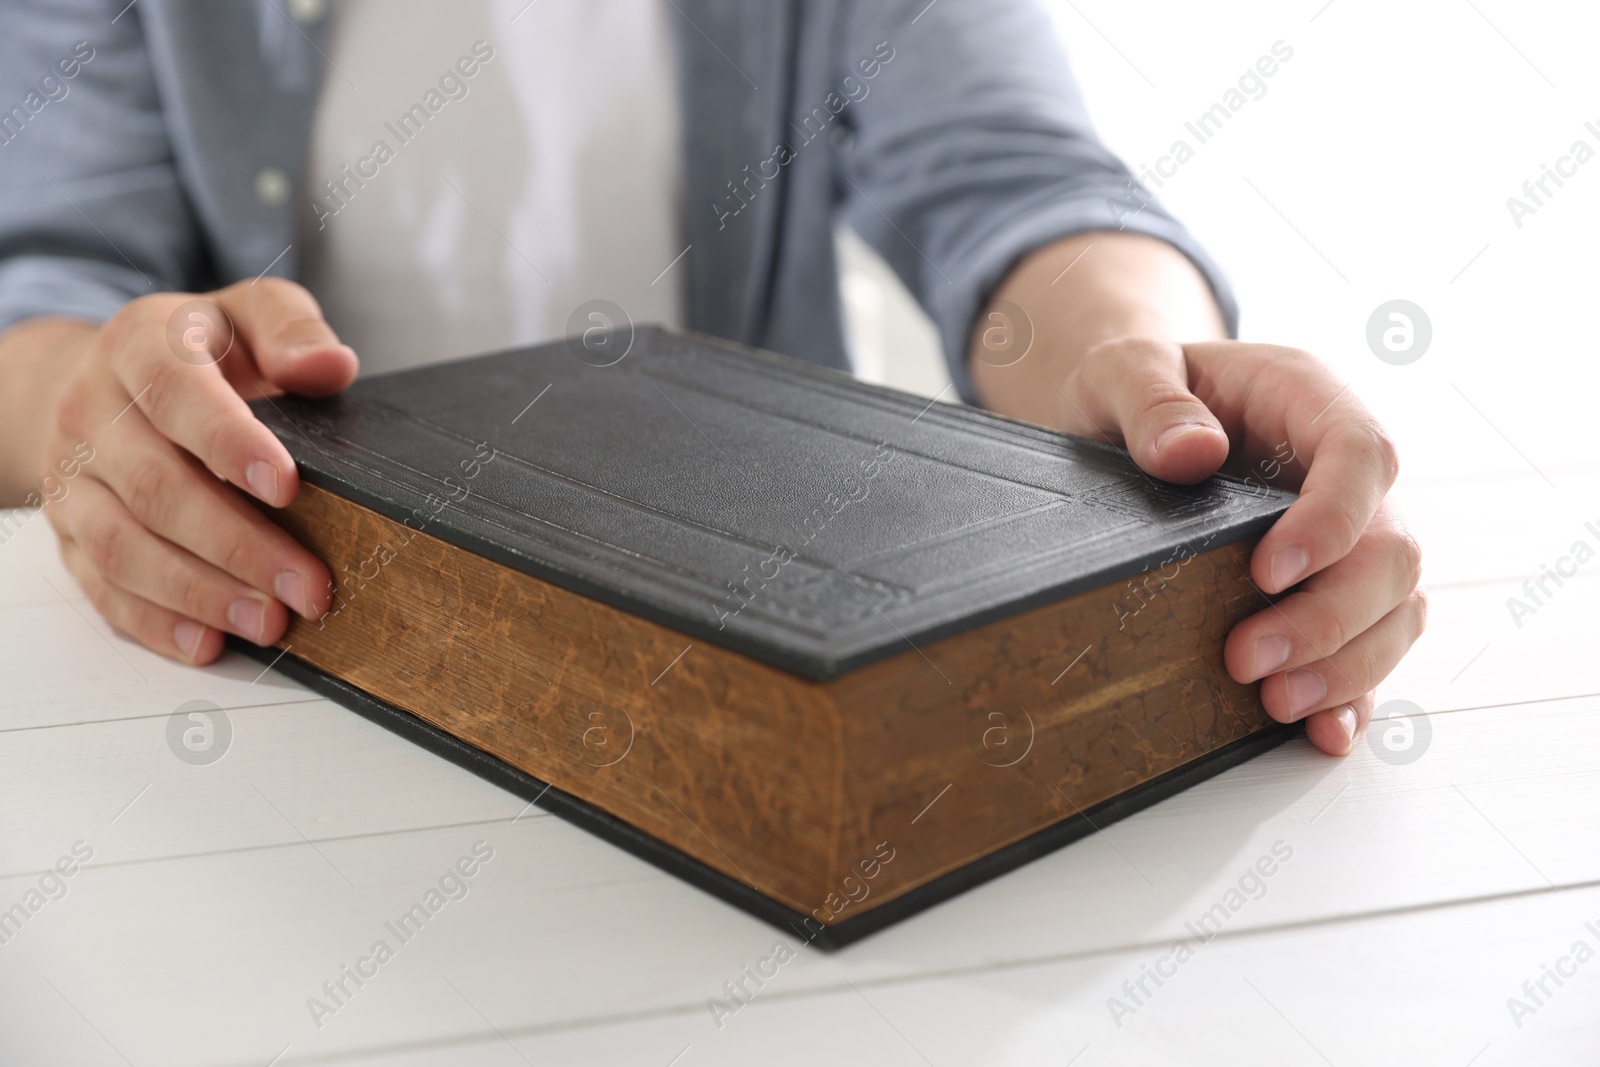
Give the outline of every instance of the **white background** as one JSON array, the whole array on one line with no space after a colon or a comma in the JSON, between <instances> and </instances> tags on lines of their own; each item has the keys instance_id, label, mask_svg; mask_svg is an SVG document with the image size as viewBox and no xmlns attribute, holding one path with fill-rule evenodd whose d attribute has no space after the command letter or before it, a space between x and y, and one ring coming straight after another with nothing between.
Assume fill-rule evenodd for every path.
<instances>
[{"instance_id":1,"label":"white background","mask_svg":"<svg viewBox=\"0 0 1600 1067\"><path fill-rule=\"evenodd\" d=\"M1307 348L1334 366L1400 440L1406 475L1531 470L1506 439L1548 475L1596 461L1592 403L1600 381L1594 337L1600 158L1592 160L1518 230L1504 203L1581 137L1600 153L1600 137L1584 129L1585 120L1600 123L1600 82L1592 52L1600 21L1595 5L1452 0L1136 4L1056 0L1050 6L1102 138L1136 170L1167 152L1174 139L1197 140L1185 129L1280 40L1295 50L1266 86L1156 194L1201 240L1230 276L1242 306L1243 339ZM1397 297L1420 304L1433 322L1433 346L1419 362L1398 368L1376 360L1364 341L1367 318L1379 304ZM887 380L930 395L944 384L931 337L894 295L893 344L858 336L857 346L885 352Z\"/></svg>"}]
</instances>

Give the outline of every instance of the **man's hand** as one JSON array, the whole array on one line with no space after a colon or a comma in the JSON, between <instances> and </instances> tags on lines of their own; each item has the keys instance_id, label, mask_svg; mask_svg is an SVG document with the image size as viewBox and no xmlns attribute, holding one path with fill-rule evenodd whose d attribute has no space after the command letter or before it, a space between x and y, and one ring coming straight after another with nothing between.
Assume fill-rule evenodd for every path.
<instances>
[{"instance_id":1,"label":"man's hand","mask_svg":"<svg viewBox=\"0 0 1600 1067\"><path fill-rule=\"evenodd\" d=\"M1266 593L1294 592L1237 625L1227 639L1224 663L1238 682L1262 681L1261 697L1269 715L1282 722L1304 721L1312 743L1330 754L1345 755L1371 719L1374 687L1393 669L1423 630L1426 612L1420 581L1420 549L1384 499L1399 470L1394 446L1364 407L1314 357L1289 348L1222 341L1187 344L1126 337L1095 345L1062 385L1063 430L1125 445L1141 468L1157 478L1183 483L1197 482L1223 467L1302 494L1262 539L1251 560L1252 579Z\"/></svg>"},{"instance_id":2,"label":"man's hand","mask_svg":"<svg viewBox=\"0 0 1600 1067\"><path fill-rule=\"evenodd\" d=\"M343 389L357 374L357 356L328 327L315 300L300 285L265 277L204 296L168 292L132 300L100 328L70 320L37 320L17 326L2 340L9 359L17 352L52 350L52 363L26 366L40 386L34 433L25 450L43 478L44 511L59 535L63 559L97 609L111 624L160 654L199 665L220 655L225 631L266 646L280 639L291 609L310 619L324 614L330 602L330 577L324 565L258 511L240 491L274 508L288 505L299 489L296 468L284 446L250 413L245 400L291 392L320 396Z\"/></svg>"},{"instance_id":3,"label":"man's hand","mask_svg":"<svg viewBox=\"0 0 1600 1067\"><path fill-rule=\"evenodd\" d=\"M1314 357L1290 348L1216 340L1177 344L1171 338L1218 338L1223 324L1206 281L1186 258L1164 242L1131 233L1094 231L1043 247L1014 268L975 325L968 367L984 404L1002 413L1128 448L1138 465L1155 478L1194 483L1224 468L1302 494L1264 537L1252 557L1252 578L1265 594L1297 590L1237 625L1225 644L1225 667L1240 682L1260 681L1263 704L1275 720L1304 722L1312 743L1329 754L1348 754L1371 718L1374 689L1422 632L1425 618L1418 548L1385 499L1399 469L1394 446L1367 410ZM1025 354L994 350L987 331L1006 341L1018 311L1033 342Z\"/></svg>"}]
</instances>

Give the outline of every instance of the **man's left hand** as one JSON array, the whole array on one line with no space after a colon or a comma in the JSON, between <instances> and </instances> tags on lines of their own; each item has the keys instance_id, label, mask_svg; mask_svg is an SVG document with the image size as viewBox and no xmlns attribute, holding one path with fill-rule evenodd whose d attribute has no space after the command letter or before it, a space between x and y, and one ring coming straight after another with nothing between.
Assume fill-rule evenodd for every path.
<instances>
[{"instance_id":1,"label":"man's left hand","mask_svg":"<svg viewBox=\"0 0 1600 1067\"><path fill-rule=\"evenodd\" d=\"M1367 726L1374 706L1373 691L1422 632L1427 609L1420 579L1421 551L1385 497L1399 472L1395 446L1370 413L1319 361L1302 351L1276 346L1214 340L1186 345L1129 336L1096 344L1062 385L1064 430L1123 444L1146 473L1171 482L1194 483L1224 468L1301 493L1299 498L1265 535L1251 557L1251 577L1265 594L1291 593L1235 626L1225 645L1226 669L1239 682L1259 681L1267 713L1281 722L1305 721L1308 736L1317 747L1333 755L1346 755Z\"/></svg>"}]
</instances>

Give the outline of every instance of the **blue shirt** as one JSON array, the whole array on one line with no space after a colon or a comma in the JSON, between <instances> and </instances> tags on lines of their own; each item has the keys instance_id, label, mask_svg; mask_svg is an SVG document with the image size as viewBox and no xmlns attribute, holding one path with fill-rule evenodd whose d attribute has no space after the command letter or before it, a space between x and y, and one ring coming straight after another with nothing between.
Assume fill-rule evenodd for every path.
<instances>
[{"instance_id":1,"label":"blue shirt","mask_svg":"<svg viewBox=\"0 0 1600 1067\"><path fill-rule=\"evenodd\" d=\"M1075 232L1124 229L1165 239L1186 254L1208 277L1231 333L1237 313L1226 283L1199 247L1096 138L1048 17L1029 0L675 0L685 155L684 194L686 325L695 330L847 370L833 238L835 221L848 223L885 258L936 323L953 380L963 399L974 399L965 364L972 321L1007 271L1029 251ZM129 299L151 292L207 290L266 273L296 278L293 238L311 123L327 65L325 4L278 5L271 1L55 0L8 12L0 44L0 327L46 313L102 321Z\"/></svg>"}]
</instances>

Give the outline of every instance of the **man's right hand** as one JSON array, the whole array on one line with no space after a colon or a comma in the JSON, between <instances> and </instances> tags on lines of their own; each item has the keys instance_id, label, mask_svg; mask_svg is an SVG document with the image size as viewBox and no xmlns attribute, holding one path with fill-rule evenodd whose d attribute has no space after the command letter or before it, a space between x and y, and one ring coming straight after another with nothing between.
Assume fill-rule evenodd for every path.
<instances>
[{"instance_id":1,"label":"man's right hand","mask_svg":"<svg viewBox=\"0 0 1600 1067\"><path fill-rule=\"evenodd\" d=\"M265 646L280 639L292 610L313 619L327 612L331 598L330 574L324 565L240 495L247 494L272 507L285 507L299 490L296 467L285 447L247 408L246 400L288 392L317 396L340 391L356 377L357 356L333 334L313 296L293 282L265 277L205 295L164 293L133 299L98 329L84 323L72 368L53 377L54 408L41 413L44 442L29 449L43 463L45 511L60 538L63 559L95 607L111 624L160 654L194 664L209 663L222 653L224 631Z\"/></svg>"}]
</instances>

